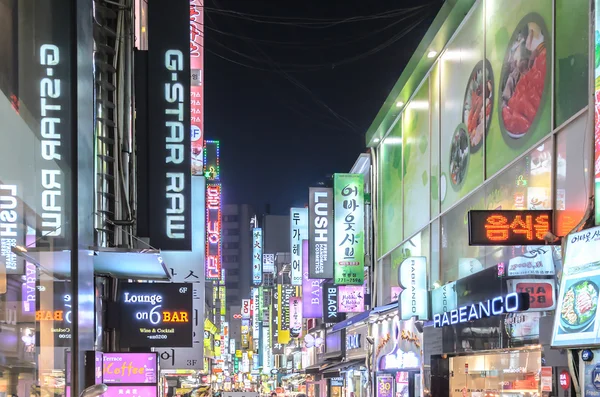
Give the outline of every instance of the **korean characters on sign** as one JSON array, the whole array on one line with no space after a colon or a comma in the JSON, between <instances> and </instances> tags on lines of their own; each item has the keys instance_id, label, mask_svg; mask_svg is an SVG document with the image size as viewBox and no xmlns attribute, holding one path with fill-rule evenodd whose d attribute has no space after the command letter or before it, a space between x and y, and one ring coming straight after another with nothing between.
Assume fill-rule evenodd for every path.
<instances>
[{"instance_id":1,"label":"korean characters on sign","mask_svg":"<svg viewBox=\"0 0 600 397\"><path fill-rule=\"evenodd\" d=\"M334 174L334 194L335 222L334 227L335 247L334 284L339 285L363 285L364 281L364 176L360 174Z\"/></svg>"},{"instance_id":2,"label":"korean characters on sign","mask_svg":"<svg viewBox=\"0 0 600 397\"><path fill-rule=\"evenodd\" d=\"M262 245L263 247L262 228L253 228L253 254L252 263L253 285L260 285L262 282L262 274L263 270L262 265Z\"/></svg>"},{"instance_id":3,"label":"korean characters on sign","mask_svg":"<svg viewBox=\"0 0 600 397\"><path fill-rule=\"evenodd\" d=\"M291 228L290 233L291 243L290 241L291 261L291 271L290 276L292 285L302 285L302 241L308 239L308 208L291 208L290 225Z\"/></svg>"},{"instance_id":4,"label":"korean characters on sign","mask_svg":"<svg viewBox=\"0 0 600 397\"><path fill-rule=\"evenodd\" d=\"M469 245L546 245L545 236L551 231L552 219L552 210L547 210L471 210L468 215L469 221Z\"/></svg>"}]
</instances>

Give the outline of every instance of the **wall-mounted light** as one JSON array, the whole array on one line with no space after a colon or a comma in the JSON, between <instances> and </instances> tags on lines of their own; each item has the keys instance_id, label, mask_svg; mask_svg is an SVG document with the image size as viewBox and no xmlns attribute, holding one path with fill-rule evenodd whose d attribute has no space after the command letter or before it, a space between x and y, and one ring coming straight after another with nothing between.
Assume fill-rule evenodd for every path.
<instances>
[{"instance_id":1,"label":"wall-mounted light","mask_svg":"<svg viewBox=\"0 0 600 397\"><path fill-rule=\"evenodd\" d=\"M374 138L373 142L376 143L377 143L381 140L378 138Z\"/></svg>"},{"instance_id":2,"label":"wall-mounted light","mask_svg":"<svg viewBox=\"0 0 600 397\"><path fill-rule=\"evenodd\" d=\"M427 57L431 59L432 58L434 58L437 54L437 52L433 50L432 50L428 52Z\"/></svg>"},{"instance_id":3,"label":"wall-mounted light","mask_svg":"<svg viewBox=\"0 0 600 397\"><path fill-rule=\"evenodd\" d=\"M399 108L403 106L405 104L401 101L399 101L396 103L396 107Z\"/></svg>"}]
</instances>

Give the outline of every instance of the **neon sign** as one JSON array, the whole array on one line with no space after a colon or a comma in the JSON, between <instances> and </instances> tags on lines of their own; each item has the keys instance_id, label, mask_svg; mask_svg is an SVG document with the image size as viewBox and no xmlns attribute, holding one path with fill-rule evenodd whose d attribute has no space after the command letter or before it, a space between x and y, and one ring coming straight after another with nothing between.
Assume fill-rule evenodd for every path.
<instances>
[{"instance_id":1,"label":"neon sign","mask_svg":"<svg viewBox=\"0 0 600 397\"><path fill-rule=\"evenodd\" d=\"M190 105L191 127L192 175L200 175L204 172L203 151L203 124L204 120L203 113L203 55L204 15L203 2L199 0L190 0L190 67L191 71L190 86L191 107Z\"/></svg>"},{"instance_id":2,"label":"neon sign","mask_svg":"<svg viewBox=\"0 0 600 397\"><path fill-rule=\"evenodd\" d=\"M529 293L519 293L513 292L504 296L500 296L484 301L465 306L462 306L449 312L434 315L434 327L439 328L446 326L459 324L494 316L528 310L530 303Z\"/></svg>"},{"instance_id":3,"label":"neon sign","mask_svg":"<svg viewBox=\"0 0 600 397\"><path fill-rule=\"evenodd\" d=\"M551 231L551 227L553 223L552 210L500 210L496 211L480 210L472 210L468 212L469 235L469 245L475 246L498 245L546 245L547 243L544 239L545 235Z\"/></svg>"},{"instance_id":4,"label":"neon sign","mask_svg":"<svg viewBox=\"0 0 600 397\"><path fill-rule=\"evenodd\" d=\"M206 189L206 257L205 272L207 280L220 280L221 276L221 188L221 184L209 184Z\"/></svg>"}]
</instances>

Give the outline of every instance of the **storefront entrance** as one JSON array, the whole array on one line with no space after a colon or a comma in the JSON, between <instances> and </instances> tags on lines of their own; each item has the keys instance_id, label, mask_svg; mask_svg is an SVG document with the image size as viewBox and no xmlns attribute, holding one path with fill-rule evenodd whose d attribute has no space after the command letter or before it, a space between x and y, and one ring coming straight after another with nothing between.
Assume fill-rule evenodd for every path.
<instances>
[{"instance_id":1,"label":"storefront entrance","mask_svg":"<svg viewBox=\"0 0 600 397\"><path fill-rule=\"evenodd\" d=\"M450 358L450 397L456 397L493 395L499 397L506 397L538 395L541 391L540 375L542 350L516 350L488 354L468 355Z\"/></svg>"}]
</instances>

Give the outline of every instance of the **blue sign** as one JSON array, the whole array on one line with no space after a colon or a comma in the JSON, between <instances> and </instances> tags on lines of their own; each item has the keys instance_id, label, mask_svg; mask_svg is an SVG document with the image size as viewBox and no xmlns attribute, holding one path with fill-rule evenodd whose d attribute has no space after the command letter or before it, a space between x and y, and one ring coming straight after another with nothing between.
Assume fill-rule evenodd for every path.
<instances>
[{"instance_id":1,"label":"blue sign","mask_svg":"<svg viewBox=\"0 0 600 397\"><path fill-rule=\"evenodd\" d=\"M530 301L528 293L518 293L514 292L503 296L499 296L482 302L474 303L470 305L460 307L449 312L434 315L434 327L439 328L446 326L473 321L488 317L528 310Z\"/></svg>"},{"instance_id":2,"label":"blue sign","mask_svg":"<svg viewBox=\"0 0 600 397\"><path fill-rule=\"evenodd\" d=\"M594 356L593 352L591 350L587 349L586 349L582 351L582 360L586 362L592 361Z\"/></svg>"}]
</instances>

